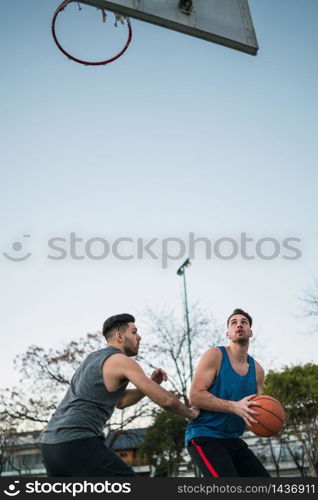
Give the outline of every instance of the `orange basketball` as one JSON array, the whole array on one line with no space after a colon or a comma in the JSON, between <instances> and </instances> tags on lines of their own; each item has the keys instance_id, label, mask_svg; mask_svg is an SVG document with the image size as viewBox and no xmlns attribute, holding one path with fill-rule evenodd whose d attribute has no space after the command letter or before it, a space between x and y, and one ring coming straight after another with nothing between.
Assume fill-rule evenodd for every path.
<instances>
[{"instance_id":1,"label":"orange basketball","mask_svg":"<svg viewBox=\"0 0 318 500\"><path fill-rule=\"evenodd\" d=\"M261 407L255 406L250 407L259 413L259 415L253 415L253 418L258 422L251 425L250 430L258 436L265 437L270 437L275 435L281 431L283 427L285 420L285 413L284 409L280 403L274 398L270 396L266 395L257 395L251 399L261 404Z\"/></svg>"}]
</instances>

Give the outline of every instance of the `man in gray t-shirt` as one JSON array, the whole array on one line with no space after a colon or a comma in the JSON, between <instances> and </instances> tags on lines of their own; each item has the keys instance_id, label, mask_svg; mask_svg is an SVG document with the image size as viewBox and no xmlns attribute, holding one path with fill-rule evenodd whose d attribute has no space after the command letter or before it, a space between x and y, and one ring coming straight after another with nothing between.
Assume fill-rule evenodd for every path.
<instances>
[{"instance_id":1,"label":"man in gray t-shirt","mask_svg":"<svg viewBox=\"0 0 318 500\"><path fill-rule=\"evenodd\" d=\"M126 477L136 475L130 467L105 445L103 432L106 422L110 419L115 407L122 409L135 404L145 396L166 410L191 420L197 417L199 412L196 408L188 408L169 392L160 387L161 382L167 379L167 374L161 369L156 369L149 379L140 366L132 357L137 355L141 338L137 330L134 317L129 314L121 314L108 318L103 324L103 332L108 346L89 354L73 376L70 386L58 408L52 417L42 438L42 450L43 460L49 477L108 477L121 476ZM130 381L137 389L125 389Z\"/></svg>"}]
</instances>

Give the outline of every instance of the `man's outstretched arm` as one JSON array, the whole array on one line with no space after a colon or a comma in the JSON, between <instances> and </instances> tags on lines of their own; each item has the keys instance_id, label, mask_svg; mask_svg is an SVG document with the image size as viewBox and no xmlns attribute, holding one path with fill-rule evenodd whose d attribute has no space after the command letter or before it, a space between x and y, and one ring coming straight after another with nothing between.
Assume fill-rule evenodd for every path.
<instances>
[{"instance_id":1,"label":"man's outstretched arm","mask_svg":"<svg viewBox=\"0 0 318 500\"><path fill-rule=\"evenodd\" d=\"M140 401L146 395L138 389L127 389L124 393L122 397L118 402L116 406L117 408L122 409L133 405ZM164 381L168 379L166 372L160 368L153 372L150 378L159 385Z\"/></svg>"},{"instance_id":2,"label":"man's outstretched arm","mask_svg":"<svg viewBox=\"0 0 318 500\"><path fill-rule=\"evenodd\" d=\"M145 397L145 394L140 391L137 389L127 389L124 393L121 399L117 402L116 407L119 409L123 409L134 405L138 402L143 398Z\"/></svg>"},{"instance_id":3,"label":"man's outstretched arm","mask_svg":"<svg viewBox=\"0 0 318 500\"><path fill-rule=\"evenodd\" d=\"M196 408L188 408L176 397L169 392L162 388L153 380L146 376L139 364L134 360L124 355L117 354L116 357L116 364L112 367L116 372L116 376L119 379L128 379L142 393L150 398L155 403L167 411L182 416L187 419L192 420L198 416L199 412Z\"/></svg>"}]
</instances>

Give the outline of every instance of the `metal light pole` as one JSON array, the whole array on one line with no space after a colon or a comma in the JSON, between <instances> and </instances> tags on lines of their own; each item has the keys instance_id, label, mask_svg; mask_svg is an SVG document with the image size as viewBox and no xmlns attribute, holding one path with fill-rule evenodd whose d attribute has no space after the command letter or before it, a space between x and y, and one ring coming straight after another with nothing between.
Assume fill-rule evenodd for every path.
<instances>
[{"instance_id":1,"label":"metal light pole","mask_svg":"<svg viewBox=\"0 0 318 500\"><path fill-rule=\"evenodd\" d=\"M185 269L191 266L191 262L188 258L180 267L177 271L178 275L183 277L184 293L184 301L185 311L186 323L187 333L188 353L189 359L190 375L191 381L193 377L193 369L192 358L191 345L190 330L189 315L188 304L187 291L186 282Z\"/></svg>"}]
</instances>

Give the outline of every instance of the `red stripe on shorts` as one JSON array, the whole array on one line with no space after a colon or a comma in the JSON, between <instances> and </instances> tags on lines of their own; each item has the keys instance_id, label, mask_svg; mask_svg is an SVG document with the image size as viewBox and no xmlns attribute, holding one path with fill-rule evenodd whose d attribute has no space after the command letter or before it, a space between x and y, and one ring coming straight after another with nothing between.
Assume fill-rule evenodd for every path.
<instances>
[{"instance_id":1,"label":"red stripe on shorts","mask_svg":"<svg viewBox=\"0 0 318 500\"><path fill-rule=\"evenodd\" d=\"M208 460L203 451L201 447L193 440L191 440L191 442L195 447L203 461L209 471L213 477L219 477L219 476L211 464Z\"/></svg>"}]
</instances>

